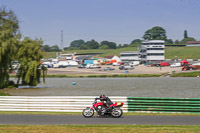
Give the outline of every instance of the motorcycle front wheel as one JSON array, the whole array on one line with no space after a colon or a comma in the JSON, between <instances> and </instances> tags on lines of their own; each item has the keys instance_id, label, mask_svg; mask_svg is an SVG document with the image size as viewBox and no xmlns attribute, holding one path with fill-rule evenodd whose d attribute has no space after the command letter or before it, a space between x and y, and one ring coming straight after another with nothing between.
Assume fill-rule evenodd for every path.
<instances>
[{"instance_id":1,"label":"motorcycle front wheel","mask_svg":"<svg viewBox=\"0 0 200 133\"><path fill-rule=\"evenodd\" d=\"M118 108L114 109L113 109L111 113L112 117L117 118L121 117L123 114L123 113L122 109Z\"/></svg>"},{"instance_id":2,"label":"motorcycle front wheel","mask_svg":"<svg viewBox=\"0 0 200 133\"><path fill-rule=\"evenodd\" d=\"M82 114L85 118L89 118L93 116L94 114L94 110L89 108L87 108L83 110Z\"/></svg>"}]
</instances>

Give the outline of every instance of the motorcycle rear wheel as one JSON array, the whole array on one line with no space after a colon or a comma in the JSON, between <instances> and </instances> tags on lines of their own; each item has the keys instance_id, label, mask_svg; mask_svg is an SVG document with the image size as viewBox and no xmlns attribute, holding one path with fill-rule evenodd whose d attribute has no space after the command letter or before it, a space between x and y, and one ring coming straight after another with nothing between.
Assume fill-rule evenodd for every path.
<instances>
[{"instance_id":1,"label":"motorcycle rear wheel","mask_svg":"<svg viewBox=\"0 0 200 133\"><path fill-rule=\"evenodd\" d=\"M83 110L82 114L85 118L89 118L93 116L94 114L94 110L89 108L87 108Z\"/></svg>"},{"instance_id":2,"label":"motorcycle rear wheel","mask_svg":"<svg viewBox=\"0 0 200 133\"><path fill-rule=\"evenodd\" d=\"M118 108L114 109L113 109L111 113L112 117L117 118L121 117L123 114L123 113L122 109Z\"/></svg>"}]
</instances>

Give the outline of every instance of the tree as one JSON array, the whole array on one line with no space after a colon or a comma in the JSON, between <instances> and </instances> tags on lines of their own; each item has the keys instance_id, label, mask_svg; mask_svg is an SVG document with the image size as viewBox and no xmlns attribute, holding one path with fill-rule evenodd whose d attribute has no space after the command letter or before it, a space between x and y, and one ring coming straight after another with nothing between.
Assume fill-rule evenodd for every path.
<instances>
[{"instance_id":1,"label":"tree","mask_svg":"<svg viewBox=\"0 0 200 133\"><path fill-rule=\"evenodd\" d=\"M17 74L18 79L17 83L18 85L21 79L22 85L26 85L35 86L40 82L41 70L40 68L39 70L40 62L41 58L42 60L43 54L41 50L40 50L42 46L42 40L33 40L29 38L26 38L20 43L18 52L17 57L18 55L18 61L20 62L20 66L18 76Z\"/></svg>"},{"instance_id":2,"label":"tree","mask_svg":"<svg viewBox=\"0 0 200 133\"><path fill-rule=\"evenodd\" d=\"M18 20L15 14L11 10L7 11L5 7L1 7L3 8L0 8L0 88L3 88L9 84L9 66L11 66L11 61L13 61L15 59L16 51L20 36L18 29L19 29L18 22Z\"/></svg>"},{"instance_id":3,"label":"tree","mask_svg":"<svg viewBox=\"0 0 200 133\"><path fill-rule=\"evenodd\" d=\"M174 40L176 41L173 43L178 44L180 43L179 40Z\"/></svg>"},{"instance_id":4,"label":"tree","mask_svg":"<svg viewBox=\"0 0 200 133\"><path fill-rule=\"evenodd\" d=\"M50 47L50 51L53 52L60 52L61 51L57 45L54 45Z\"/></svg>"},{"instance_id":5,"label":"tree","mask_svg":"<svg viewBox=\"0 0 200 133\"><path fill-rule=\"evenodd\" d=\"M141 40L139 39L135 39L130 43L132 44L141 43Z\"/></svg>"},{"instance_id":6,"label":"tree","mask_svg":"<svg viewBox=\"0 0 200 133\"><path fill-rule=\"evenodd\" d=\"M91 41L87 41L86 44L88 47L88 49L98 49L99 47L99 43L96 41L92 39Z\"/></svg>"},{"instance_id":7,"label":"tree","mask_svg":"<svg viewBox=\"0 0 200 133\"><path fill-rule=\"evenodd\" d=\"M181 43L185 44L189 41L196 41L196 39L191 37L186 37L188 38L184 38L181 42Z\"/></svg>"},{"instance_id":8,"label":"tree","mask_svg":"<svg viewBox=\"0 0 200 133\"><path fill-rule=\"evenodd\" d=\"M184 30L184 39L187 38L188 38L187 30Z\"/></svg>"},{"instance_id":9,"label":"tree","mask_svg":"<svg viewBox=\"0 0 200 133\"><path fill-rule=\"evenodd\" d=\"M47 52L51 52L51 47L50 49L49 45L46 45L42 46L42 51Z\"/></svg>"},{"instance_id":10,"label":"tree","mask_svg":"<svg viewBox=\"0 0 200 133\"><path fill-rule=\"evenodd\" d=\"M118 48L122 48L122 45L120 44L116 47Z\"/></svg>"},{"instance_id":11,"label":"tree","mask_svg":"<svg viewBox=\"0 0 200 133\"><path fill-rule=\"evenodd\" d=\"M107 41L102 41L100 45L100 48L103 49L116 49L117 47L116 43Z\"/></svg>"},{"instance_id":12,"label":"tree","mask_svg":"<svg viewBox=\"0 0 200 133\"><path fill-rule=\"evenodd\" d=\"M81 39L79 40L75 40L70 43L70 47L80 47L80 46L85 44L85 41Z\"/></svg>"},{"instance_id":13,"label":"tree","mask_svg":"<svg viewBox=\"0 0 200 133\"><path fill-rule=\"evenodd\" d=\"M165 29L161 28L163 27L156 26L154 27L153 28L146 31L143 37L145 40L166 40L167 38Z\"/></svg>"},{"instance_id":14,"label":"tree","mask_svg":"<svg viewBox=\"0 0 200 133\"><path fill-rule=\"evenodd\" d=\"M165 43L168 44L173 44L174 43L172 39L167 39Z\"/></svg>"},{"instance_id":15,"label":"tree","mask_svg":"<svg viewBox=\"0 0 200 133\"><path fill-rule=\"evenodd\" d=\"M136 47L141 44L142 41L139 39L134 39L130 44L130 46Z\"/></svg>"}]
</instances>

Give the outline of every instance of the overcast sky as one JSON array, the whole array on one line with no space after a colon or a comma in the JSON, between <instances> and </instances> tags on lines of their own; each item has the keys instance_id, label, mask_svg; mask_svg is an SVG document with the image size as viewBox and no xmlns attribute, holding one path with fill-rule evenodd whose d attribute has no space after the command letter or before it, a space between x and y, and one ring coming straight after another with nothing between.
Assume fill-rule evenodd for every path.
<instances>
[{"instance_id":1,"label":"overcast sky","mask_svg":"<svg viewBox=\"0 0 200 133\"><path fill-rule=\"evenodd\" d=\"M161 26L166 30L168 38L174 40L179 39L179 40L183 39L184 30L187 30L189 36L193 37L198 40L200 40L200 0L0 0L0 4L5 6L9 9L13 10L18 17L20 24L20 30L24 37L27 36L33 38L41 38L44 40L44 44L53 45L61 45L61 30L63 30L63 37L64 47L68 46L73 40L82 39L86 41L93 39L99 42L106 40L115 42L118 44L130 43L133 39L141 39L145 31L155 26Z\"/></svg>"}]
</instances>

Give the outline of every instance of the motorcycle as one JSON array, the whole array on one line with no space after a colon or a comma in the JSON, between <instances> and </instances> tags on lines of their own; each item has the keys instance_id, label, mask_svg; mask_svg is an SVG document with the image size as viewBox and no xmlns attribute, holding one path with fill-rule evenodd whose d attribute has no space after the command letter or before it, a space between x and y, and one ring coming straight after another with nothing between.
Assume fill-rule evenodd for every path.
<instances>
[{"instance_id":1,"label":"motorcycle","mask_svg":"<svg viewBox=\"0 0 200 133\"><path fill-rule=\"evenodd\" d=\"M122 116L123 114L123 113L122 109L119 108L123 106L123 105L122 101L121 103L117 102L113 104L110 105L111 108L109 110L108 108L103 102L105 101L97 102L96 98L95 101L93 103L93 107L87 107L83 110L82 115L87 118L89 118L93 116L94 115L94 111L96 111L99 116L111 116L115 118L118 118Z\"/></svg>"}]
</instances>

